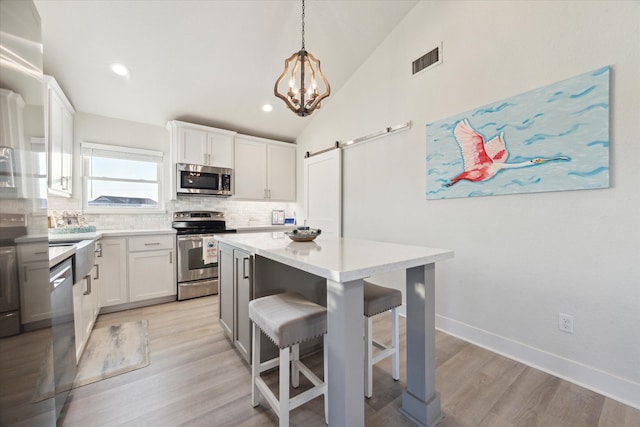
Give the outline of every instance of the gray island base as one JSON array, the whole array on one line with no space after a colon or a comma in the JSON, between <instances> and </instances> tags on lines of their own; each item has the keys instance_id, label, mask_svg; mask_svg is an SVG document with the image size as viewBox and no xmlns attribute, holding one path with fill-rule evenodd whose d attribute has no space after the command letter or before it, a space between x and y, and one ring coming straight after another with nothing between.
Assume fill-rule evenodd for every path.
<instances>
[{"instance_id":1,"label":"gray island base","mask_svg":"<svg viewBox=\"0 0 640 427\"><path fill-rule=\"evenodd\" d=\"M329 426L364 426L364 350L363 343L364 325L362 309L363 301L363 279L377 274L406 269L407 326L406 330L407 354L407 385L403 393L401 412L420 425L432 426L442 418L439 396L435 387L435 263L454 257L451 250L397 244L321 235L312 242L292 242L281 233L217 234L221 248L233 248L255 262L247 263L255 280L253 287L256 297L267 292L260 287L269 284L274 288L281 281L290 286L299 286L302 293L318 294L319 278L326 281L326 301L328 320L329 371L328 376L329 398ZM301 276L292 280L282 276L297 270ZM309 279L294 284L300 277ZM236 265L245 264L243 257ZM221 254L221 270L225 260ZM223 285L221 285L221 306L223 295Z\"/></svg>"}]
</instances>

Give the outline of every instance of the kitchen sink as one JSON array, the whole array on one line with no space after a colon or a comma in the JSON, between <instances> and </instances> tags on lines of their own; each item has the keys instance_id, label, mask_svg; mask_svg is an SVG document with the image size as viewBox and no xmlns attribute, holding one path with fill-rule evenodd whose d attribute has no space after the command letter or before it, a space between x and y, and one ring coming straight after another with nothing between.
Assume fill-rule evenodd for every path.
<instances>
[{"instance_id":1,"label":"kitchen sink","mask_svg":"<svg viewBox=\"0 0 640 427\"><path fill-rule=\"evenodd\" d=\"M49 243L49 247L74 246L76 251L73 258L74 283L76 283L87 275L89 274L95 263L95 240L84 240L77 242L63 242Z\"/></svg>"}]
</instances>

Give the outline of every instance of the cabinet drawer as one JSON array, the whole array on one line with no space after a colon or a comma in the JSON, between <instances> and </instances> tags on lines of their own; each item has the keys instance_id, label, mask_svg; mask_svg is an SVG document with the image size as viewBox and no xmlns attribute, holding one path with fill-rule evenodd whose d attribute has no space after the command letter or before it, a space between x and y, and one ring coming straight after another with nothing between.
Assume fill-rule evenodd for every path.
<instances>
[{"instance_id":1,"label":"cabinet drawer","mask_svg":"<svg viewBox=\"0 0 640 427\"><path fill-rule=\"evenodd\" d=\"M22 263L23 262L44 261L49 259L48 248L47 244L39 243L28 243L26 244L19 244L18 247L19 256Z\"/></svg>"},{"instance_id":2,"label":"cabinet drawer","mask_svg":"<svg viewBox=\"0 0 640 427\"><path fill-rule=\"evenodd\" d=\"M142 251L164 249L173 249L175 241L175 236L171 235L155 235L151 236L129 237L129 251Z\"/></svg>"}]
</instances>

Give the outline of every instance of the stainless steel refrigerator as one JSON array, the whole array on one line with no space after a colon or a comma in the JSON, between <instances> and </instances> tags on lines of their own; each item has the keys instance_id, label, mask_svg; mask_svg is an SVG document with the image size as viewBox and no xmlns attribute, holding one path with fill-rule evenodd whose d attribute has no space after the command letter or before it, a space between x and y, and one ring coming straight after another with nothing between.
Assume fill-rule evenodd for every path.
<instances>
[{"instance_id":1,"label":"stainless steel refrigerator","mask_svg":"<svg viewBox=\"0 0 640 427\"><path fill-rule=\"evenodd\" d=\"M46 161L42 147L32 142L44 138L43 46L40 16L32 0L0 0L0 100L0 143L3 164L0 168L0 213L6 222L14 218L24 218L23 225L0 227L0 239L3 247L0 277L3 282L0 286L4 292L10 291L10 303L3 308L1 324L3 332L0 338L0 426L55 426L57 421L52 369L53 359L51 326L44 322L37 329L25 331L20 321L22 293L19 283L29 280L29 285L49 288L48 276L26 277L20 266L20 242L28 242L32 250L43 253L48 252L47 227L47 195L43 193L42 179L46 179L46 171L41 170ZM24 227L19 236L10 235L20 228Z\"/></svg>"}]
</instances>

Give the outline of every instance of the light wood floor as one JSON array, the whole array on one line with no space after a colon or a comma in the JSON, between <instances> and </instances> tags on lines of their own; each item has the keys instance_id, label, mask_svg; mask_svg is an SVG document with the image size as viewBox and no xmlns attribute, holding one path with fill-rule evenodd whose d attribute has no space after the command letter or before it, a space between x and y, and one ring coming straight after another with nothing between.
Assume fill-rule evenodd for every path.
<instances>
[{"instance_id":1,"label":"light wood floor","mask_svg":"<svg viewBox=\"0 0 640 427\"><path fill-rule=\"evenodd\" d=\"M212 296L99 316L95 327L99 328L127 321L149 319L150 351L151 364L145 368L75 389L71 393L64 426L277 426L277 419L264 403L256 409L250 403L250 369L226 338L218 324L218 297ZM491 427L510 426L579 427L640 427L640 411L575 385L442 333L438 332L436 345L437 383L445 418L439 427ZM397 411L407 373L402 365L400 382L393 382L390 373L389 359L374 367L374 396L370 399L363 398L367 426L414 426ZM322 397L291 412L291 426L324 426ZM377 338L384 342L389 322L384 313L373 323ZM322 362L320 354L308 357L310 367L322 378ZM275 386L278 376L274 373L267 376L269 383ZM401 336L404 336L404 319L401 318ZM305 386L301 375L301 389Z\"/></svg>"}]
</instances>

